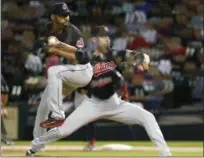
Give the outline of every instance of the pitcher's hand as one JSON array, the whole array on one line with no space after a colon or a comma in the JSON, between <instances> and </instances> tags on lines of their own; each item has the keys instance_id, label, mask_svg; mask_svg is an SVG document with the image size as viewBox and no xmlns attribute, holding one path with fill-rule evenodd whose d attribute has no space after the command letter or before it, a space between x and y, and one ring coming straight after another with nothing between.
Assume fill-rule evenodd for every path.
<instances>
[{"instance_id":1,"label":"pitcher's hand","mask_svg":"<svg viewBox=\"0 0 204 158\"><path fill-rule=\"evenodd\" d=\"M60 43L60 41L54 36L49 36L48 39L48 46L52 46L55 47L59 45Z\"/></svg>"}]
</instances>

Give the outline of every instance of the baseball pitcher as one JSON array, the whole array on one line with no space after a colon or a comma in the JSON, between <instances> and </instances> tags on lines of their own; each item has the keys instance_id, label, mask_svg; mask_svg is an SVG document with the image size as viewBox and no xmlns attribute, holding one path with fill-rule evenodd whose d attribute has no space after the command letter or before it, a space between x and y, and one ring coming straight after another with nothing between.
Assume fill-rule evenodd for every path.
<instances>
[{"instance_id":1,"label":"baseball pitcher","mask_svg":"<svg viewBox=\"0 0 204 158\"><path fill-rule=\"evenodd\" d=\"M65 116L63 108L62 101L64 96L63 93L65 87L66 89L66 94L70 93L75 89L86 86L90 81L92 77L93 73L93 69L89 61L88 55L83 51L84 44L80 32L74 25L70 23L70 11L66 3L59 2L53 5L53 9L50 16L51 22L46 25L44 30L44 36L40 40L42 47L42 51L45 51L49 54L55 54L63 57L68 60L70 64L59 65L50 67L47 72L48 82L47 86L44 91L39 107L36 118L34 130L34 138L41 136L45 131L46 133L46 128L53 128L59 126L64 123ZM68 28L73 28L78 35L78 39L75 43L76 47L69 45L67 41ZM47 118L50 111L52 112L51 117Z\"/></svg>"},{"instance_id":2,"label":"baseball pitcher","mask_svg":"<svg viewBox=\"0 0 204 158\"><path fill-rule=\"evenodd\" d=\"M169 149L165 141L162 133L159 127L153 114L143 109L139 106L130 103L121 99L116 92L120 85L124 85L122 76L115 68L117 67L113 61L105 62L107 61L102 61L94 64L94 73L91 81L89 84L91 94L91 98L85 99L78 108L67 117L65 121L61 126L54 128L47 132L43 135L38 138L34 139L31 143L31 148L26 154L30 156L44 148L46 144L60 139L68 136L83 126L93 121L100 119L106 119L115 121L127 124L139 124L144 127L151 140L156 144L160 151L160 156L170 156L171 154ZM147 71L150 60L148 55L138 52L132 51L128 51L125 62L127 62L130 66L139 67L139 68Z\"/></svg>"}]
</instances>

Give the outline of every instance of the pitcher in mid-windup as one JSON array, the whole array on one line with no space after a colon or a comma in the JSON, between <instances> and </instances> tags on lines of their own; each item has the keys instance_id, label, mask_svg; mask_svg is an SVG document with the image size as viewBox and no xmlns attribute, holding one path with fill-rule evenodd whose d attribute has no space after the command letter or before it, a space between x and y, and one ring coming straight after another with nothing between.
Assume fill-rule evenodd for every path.
<instances>
[{"instance_id":1,"label":"pitcher in mid-windup","mask_svg":"<svg viewBox=\"0 0 204 158\"><path fill-rule=\"evenodd\" d=\"M46 132L46 128L52 128L57 127L63 124L65 117L64 111L62 103L63 97L74 90L80 87L86 86L91 80L93 73L93 69L91 65L87 54L83 50L84 45L82 36L79 30L74 25L69 22L70 18L69 15L71 11L69 9L66 3L59 2L53 5L52 11L50 16L51 20L47 25L43 26L42 37L37 41L43 42L41 50L49 55L50 54L54 54L63 57L68 60L70 64L66 64L53 66L49 68L47 73L48 81L47 85L43 93L36 117L34 130L33 135L34 135L34 139L42 135ZM77 39L73 42L76 47L68 44L67 38L69 33L67 28L72 28L77 35ZM66 85L67 93L63 96L63 85ZM47 118L50 111L51 113L51 117Z\"/></svg>"},{"instance_id":2,"label":"pitcher in mid-windup","mask_svg":"<svg viewBox=\"0 0 204 158\"><path fill-rule=\"evenodd\" d=\"M170 156L171 154L160 129L153 114L143 109L139 106L135 104L130 103L121 99L116 92L123 82L123 79L120 73L115 70L116 66L113 60L108 62L101 60L93 65L94 67L94 74L89 86L91 94L91 98L86 98L66 119L64 123L60 127L54 128L50 130L43 135L38 138L34 139L31 143L32 148L26 152L34 154L44 148L46 144L60 139L70 135L81 127L93 121L100 119L105 119L112 120L123 123L128 124L138 124L142 125L145 129L151 140L156 144L160 151L160 156ZM148 55L141 52L133 51L127 51L125 63L126 61L129 66L138 67L143 70L147 70L150 60ZM100 40L107 37L98 37L96 43L101 44ZM98 52L98 55L102 54L104 52Z\"/></svg>"}]
</instances>

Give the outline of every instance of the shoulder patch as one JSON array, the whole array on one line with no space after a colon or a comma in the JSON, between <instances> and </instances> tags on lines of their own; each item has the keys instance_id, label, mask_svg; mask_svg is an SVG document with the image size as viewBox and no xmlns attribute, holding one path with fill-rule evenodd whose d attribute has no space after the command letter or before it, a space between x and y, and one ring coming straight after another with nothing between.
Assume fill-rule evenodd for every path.
<instances>
[{"instance_id":1,"label":"shoulder patch","mask_svg":"<svg viewBox=\"0 0 204 158\"><path fill-rule=\"evenodd\" d=\"M84 45L84 41L81 37L76 43L76 46L80 48L83 48L85 44Z\"/></svg>"}]
</instances>

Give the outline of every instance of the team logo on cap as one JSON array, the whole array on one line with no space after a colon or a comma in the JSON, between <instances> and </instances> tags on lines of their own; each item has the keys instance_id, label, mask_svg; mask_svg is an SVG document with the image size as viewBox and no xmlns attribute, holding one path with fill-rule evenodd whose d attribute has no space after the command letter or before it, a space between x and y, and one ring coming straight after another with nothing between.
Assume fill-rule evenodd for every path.
<instances>
[{"instance_id":1,"label":"team logo on cap","mask_svg":"<svg viewBox=\"0 0 204 158\"><path fill-rule=\"evenodd\" d=\"M66 10L67 9L67 5L65 3L62 5L62 9Z\"/></svg>"},{"instance_id":2,"label":"team logo on cap","mask_svg":"<svg viewBox=\"0 0 204 158\"><path fill-rule=\"evenodd\" d=\"M105 26L104 29L104 31L108 32L109 31L108 27Z\"/></svg>"}]
</instances>

